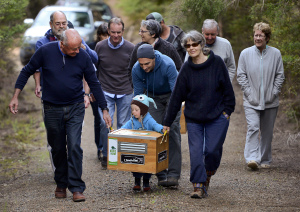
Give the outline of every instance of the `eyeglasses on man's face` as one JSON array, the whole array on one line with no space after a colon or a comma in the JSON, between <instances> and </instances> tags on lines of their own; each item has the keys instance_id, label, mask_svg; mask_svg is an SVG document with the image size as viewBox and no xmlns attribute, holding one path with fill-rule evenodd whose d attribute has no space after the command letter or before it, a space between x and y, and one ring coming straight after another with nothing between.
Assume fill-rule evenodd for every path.
<instances>
[{"instance_id":1,"label":"eyeglasses on man's face","mask_svg":"<svg viewBox=\"0 0 300 212\"><path fill-rule=\"evenodd\" d=\"M257 38L262 38L267 37L265 35L257 34L255 34L254 37Z\"/></svg>"},{"instance_id":2,"label":"eyeglasses on man's face","mask_svg":"<svg viewBox=\"0 0 300 212\"><path fill-rule=\"evenodd\" d=\"M192 47L196 47L202 42L196 42L198 43L186 44L183 46L187 49L191 47L192 45Z\"/></svg>"},{"instance_id":3,"label":"eyeglasses on man's face","mask_svg":"<svg viewBox=\"0 0 300 212\"><path fill-rule=\"evenodd\" d=\"M139 30L139 33L143 33L142 34L150 31L147 31Z\"/></svg>"}]
</instances>

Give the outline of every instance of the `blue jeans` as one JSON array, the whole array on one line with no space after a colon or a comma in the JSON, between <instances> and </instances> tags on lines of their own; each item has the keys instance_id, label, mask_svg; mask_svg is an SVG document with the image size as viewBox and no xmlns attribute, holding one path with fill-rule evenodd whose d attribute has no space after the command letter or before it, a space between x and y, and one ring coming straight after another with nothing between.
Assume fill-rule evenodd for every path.
<instances>
[{"instance_id":1,"label":"blue jeans","mask_svg":"<svg viewBox=\"0 0 300 212\"><path fill-rule=\"evenodd\" d=\"M84 117L85 111L85 107L83 102L75 104L64 106L53 105L45 103L43 104L44 110L44 121L47 133L48 142L52 149L51 150L54 164L56 168L55 171L54 178L58 187L63 188L68 188L72 192L83 192L85 189L85 182L81 179L82 173L82 167L83 151L80 146L81 142L82 125Z\"/></svg>"},{"instance_id":2,"label":"blue jeans","mask_svg":"<svg viewBox=\"0 0 300 212\"><path fill-rule=\"evenodd\" d=\"M131 94L127 94L124 96L120 98L112 98L106 95L105 96L107 103L107 104L112 121L112 126L114 122L114 120L113 120L115 109L115 105L117 108L117 129L121 128L130 118L131 116L131 102L133 98L133 93Z\"/></svg>"},{"instance_id":3,"label":"blue jeans","mask_svg":"<svg viewBox=\"0 0 300 212\"><path fill-rule=\"evenodd\" d=\"M103 118L103 114L101 108L98 107L98 113L100 117L100 141L102 144L102 153L104 157L107 157L107 150L108 134L109 132L105 122Z\"/></svg>"},{"instance_id":4,"label":"blue jeans","mask_svg":"<svg viewBox=\"0 0 300 212\"><path fill-rule=\"evenodd\" d=\"M219 117L211 121L203 123L187 123L188 139L190 155L190 164L191 168L190 175L190 181L193 183L202 183L206 182L207 175L206 172L213 172L217 170L220 164L221 159L222 155L223 146L226 136L229 125L229 121L222 113ZM202 153L204 147L204 156Z\"/></svg>"}]
</instances>

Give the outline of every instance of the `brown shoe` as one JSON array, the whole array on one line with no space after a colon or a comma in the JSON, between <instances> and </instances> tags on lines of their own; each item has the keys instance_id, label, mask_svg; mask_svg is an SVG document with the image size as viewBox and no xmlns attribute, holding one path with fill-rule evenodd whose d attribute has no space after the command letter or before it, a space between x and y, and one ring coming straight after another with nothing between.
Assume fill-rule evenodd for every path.
<instances>
[{"instance_id":1,"label":"brown shoe","mask_svg":"<svg viewBox=\"0 0 300 212\"><path fill-rule=\"evenodd\" d=\"M62 188L56 187L55 194L55 198L66 198L67 194L66 196L66 188Z\"/></svg>"},{"instance_id":2,"label":"brown shoe","mask_svg":"<svg viewBox=\"0 0 300 212\"><path fill-rule=\"evenodd\" d=\"M82 192L74 192L73 195L73 200L74 202L78 202L85 201L85 197Z\"/></svg>"}]
</instances>

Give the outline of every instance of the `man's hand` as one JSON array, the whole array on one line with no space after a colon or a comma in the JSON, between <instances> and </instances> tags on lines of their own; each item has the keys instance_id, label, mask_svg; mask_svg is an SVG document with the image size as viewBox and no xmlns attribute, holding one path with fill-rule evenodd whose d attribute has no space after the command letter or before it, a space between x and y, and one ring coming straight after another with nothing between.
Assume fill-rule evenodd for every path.
<instances>
[{"instance_id":1,"label":"man's hand","mask_svg":"<svg viewBox=\"0 0 300 212\"><path fill-rule=\"evenodd\" d=\"M14 96L13 96L9 105L10 112L13 114L16 114L18 111L18 97L21 91L20 89L16 88L14 94Z\"/></svg>"},{"instance_id":2,"label":"man's hand","mask_svg":"<svg viewBox=\"0 0 300 212\"><path fill-rule=\"evenodd\" d=\"M103 111L103 118L106 124L107 128L111 127L112 120L107 110L103 110L102 113Z\"/></svg>"},{"instance_id":3,"label":"man's hand","mask_svg":"<svg viewBox=\"0 0 300 212\"><path fill-rule=\"evenodd\" d=\"M40 85L36 85L35 91L35 95L39 98L41 98L41 86Z\"/></svg>"},{"instance_id":4,"label":"man's hand","mask_svg":"<svg viewBox=\"0 0 300 212\"><path fill-rule=\"evenodd\" d=\"M84 50L86 50L86 46L85 45L81 43L81 48Z\"/></svg>"},{"instance_id":5,"label":"man's hand","mask_svg":"<svg viewBox=\"0 0 300 212\"><path fill-rule=\"evenodd\" d=\"M170 127L164 126L163 127L163 134L165 131L170 132Z\"/></svg>"},{"instance_id":6,"label":"man's hand","mask_svg":"<svg viewBox=\"0 0 300 212\"><path fill-rule=\"evenodd\" d=\"M88 96L86 95L85 94L84 99L85 108L88 108L90 104L90 101Z\"/></svg>"},{"instance_id":7,"label":"man's hand","mask_svg":"<svg viewBox=\"0 0 300 212\"><path fill-rule=\"evenodd\" d=\"M12 114L16 114L18 111L18 98L15 98L13 97L9 105L10 111Z\"/></svg>"}]
</instances>

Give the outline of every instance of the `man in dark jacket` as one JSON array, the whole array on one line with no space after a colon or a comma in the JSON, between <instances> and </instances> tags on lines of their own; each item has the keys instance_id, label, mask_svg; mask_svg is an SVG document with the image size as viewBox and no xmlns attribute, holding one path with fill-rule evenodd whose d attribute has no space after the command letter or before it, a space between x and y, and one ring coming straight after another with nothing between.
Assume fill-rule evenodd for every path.
<instances>
[{"instance_id":1,"label":"man in dark jacket","mask_svg":"<svg viewBox=\"0 0 300 212\"><path fill-rule=\"evenodd\" d=\"M161 38L173 44L181 58L182 62L184 62L185 57L186 53L185 49L181 46L181 40L185 34L182 29L175 25L166 25L163 18L161 14L156 12L153 12L148 15L147 14L146 20L150 20L150 19L158 21L160 23L162 30L161 34L160 35Z\"/></svg>"},{"instance_id":2,"label":"man in dark jacket","mask_svg":"<svg viewBox=\"0 0 300 212\"><path fill-rule=\"evenodd\" d=\"M111 119L108 113L107 104L100 84L96 76L93 64L89 56L81 47L81 38L78 32L72 28L63 32L61 36L61 41L55 42L51 42L40 47L32 57L30 61L21 71L16 83L14 95L9 105L11 113L16 114L18 111L18 97L27 82L29 77L34 74L37 69L41 67L43 70L43 80L44 86L42 99L43 103L44 121L47 133L47 139L50 146L55 167L54 179L57 185L55 192L55 198L66 198L66 187L73 193L73 202L86 201L83 192L86 188L84 182L81 178L82 174L82 164L83 152L80 146L81 140L82 125L85 112L85 108L83 100L84 94L82 82L83 77L85 78L100 106L103 112L103 117L108 127L111 125Z\"/></svg>"}]
</instances>

